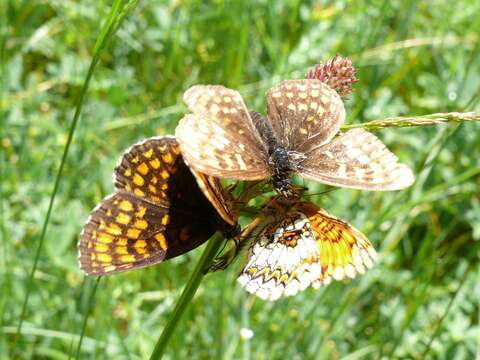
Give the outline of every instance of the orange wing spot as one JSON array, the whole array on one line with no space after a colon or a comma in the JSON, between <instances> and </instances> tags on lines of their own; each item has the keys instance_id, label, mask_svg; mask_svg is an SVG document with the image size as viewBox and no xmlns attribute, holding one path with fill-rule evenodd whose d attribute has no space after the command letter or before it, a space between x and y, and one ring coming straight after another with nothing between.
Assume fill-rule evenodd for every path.
<instances>
[{"instance_id":1,"label":"orange wing spot","mask_svg":"<svg viewBox=\"0 0 480 360\"><path fill-rule=\"evenodd\" d=\"M124 255L129 254L127 247L128 246L117 246L115 249L116 254L120 255Z\"/></svg>"},{"instance_id":2,"label":"orange wing spot","mask_svg":"<svg viewBox=\"0 0 480 360\"><path fill-rule=\"evenodd\" d=\"M120 223L121 224L126 225L130 222L131 218L132 217L126 214L127 213L120 212L118 216L116 218L116 222Z\"/></svg>"},{"instance_id":3,"label":"orange wing spot","mask_svg":"<svg viewBox=\"0 0 480 360\"><path fill-rule=\"evenodd\" d=\"M135 227L143 230L148 228L148 224L147 221L140 219L139 219L135 221L134 226Z\"/></svg>"},{"instance_id":4,"label":"orange wing spot","mask_svg":"<svg viewBox=\"0 0 480 360\"><path fill-rule=\"evenodd\" d=\"M253 277L256 273L257 272L257 268L255 267L251 267L247 269L247 273Z\"/></svg>"},{"instance_id":5,"label":"orange wing spot","mask_svg":"<svg viewBox=\"0 0 480 360\"><path fill-rule=\"evenodd\" d=\"M128 239L126 238L117 238L116 245L119 246L126 246L128 242Z\"/></svg>"},{"instance_id":6,"label":"orange wing spot","mask_svg":"<svg viewBox=\"0 0 480 360\"><path fill-rule=\"evenodd\" d=\"M164 170L163 170L160 175L161 175L162 178L166 180L170 177L170 173L168 171Z\"/></svg>"},{"instance_id":7,"label":"orange wing spot","mask_svg":"<svg viewBox=\"0 0 480 360\"><path fill-rule=\"evenodd\" d=\"M174 154L179 155L181 152L180 148L178 146L172 147L171 151L172 150Z\"/></svg>"},{"instance_id":8,"label":"orange wing spot","mask_svg":"<svg viewBox=\"0 0 480 360\"><path fill-rule=\"evenodd\" d=\"M107 266L103 268L104 272L110 272L116 270L117 267L113 265L108 265L110 266Z\"/></svg>"},{"instance_id":9,"label":"orange wing spot","mask_svg":"<svg viewBox=\"0 0 480 360\"><path fill-rule=\"evenodd\" d=\"M142 247L136 248L135 246L135 250L138 254L143 255L146 253L147 253L147 252L146 248Z\"/></svg>"},{"instance_id":10,"label":"orange wing spot","mask_svg":"<svg viewBox=\"0 0 480 360\"><path fill-rule=\"evenodd\" d=\"M151 158L151 157L153 154L153 149L150 149L144 153L144 156L147 158Z\"/></svg>"},{"instance_id":11,"label":"orange wing spot","mask_svg":"<svg viewBox=\"0 0 480 360\"><path fill-rule=\"evenodd\" d=\"M144 248L148 245L147 244L145 240L138 240L134 243L134 247L137 249L138 248Z\"/></svg>"},{"instance_id":12,"label":"orange wing spot","mask_svg":"<svg viewBox=\"0 0 480 360\"><path fill-rule=\"evenodd\" d=\"M150 196L151 200L158 202L160 202L161 199L157 196L154 196L152 195Z\"/></svg>"},{"instance_id":13,"label":"orange wing spot","mask_svg":"<svg viewBox=\"0 0 480 360\"><path fill-rule=\"evenodd\" d=\"M161 165L159 160L160 159L156 158L154 159L149 162L150 164L153 169L158 169L160 166Z\"/></svg>"},{"instance_id":14,"label":"orange wing spot","mask_svg":"<svg viewBox=\"0 0 480 360\"><path fill-rule=\"evenodd\" d=\"M137 171L143 175L146 175L149 171L149 169L146 163L142 162L144 163L141 163L141 164L137 166Z\"/></svg>"},{"instance_id":15,"label":"orange wing spot","mask_svg":"<svg viewBox=\"0 0 480 360\"><path fill-rule=\"evenodd\" d=\"M134 255L130 255L131 254L127 255L122 255L118 258L123 262L134 262L136 260Z\"/></svg>"},{"instance_id":16,"label":"orange wing spot","mask_svg":"<svg viewBox=\"0 0 480 360\"><path fill-rule=\"evenodd\" d=\"M189 228L187 227L183 227L180 232L179 236L181 241L187 241L190 237Z\"/></svg>"},{"instance_id":17,"label":"orange wing spot","mask_svg":"<svg viewBox=\"0 0 480 360\"><path fill-rule=\"evenodd\" d=\"M145 194L141 189L137 188L134 189L134 194L138 196L143 197L145 196Z\"/></svg>"},{"instance_id":18,"label":"orange wing spot","mask_svg":"<svg viewBox=\"0 0 480 360\"><path fill-rule=\"evenodd\" d=\"M143 218L146 212L147 208L143 206L139 206L138 210L135 215L139 218Z\"/></svg>"},{"instance_id":19,"label":"orange wing spot","mask_svg":"<svg viewBox=\"0 0 480 360\"><path fill-rule=\"evenodd\" d=\"M162 155L162 157L163 161L169 164L173 163L173 158L171 154L169 153Z\"/></svg>"},{"instance_id":20,"label":"orange wing spot","mask_svg":"<svg viewBox=\"0 0 480 360\"><path fill-rule=\"evenodd\" d=\"M161 248L165 251L168 249L168 245L165 237L163 233L159 233L155 235L155 239L159 242Z\"/></svg>"},{"instance_id":21,"label":"orange wing spot","mask_svg":"<svg viewBox=\"0 0 480 360\"><path fill-rule=\"evenodd\" d=\"M151 180L150 181L151 183L155 185L156 183L157 185L158 179L156 176L152 176Z\"/></svg>"},{"instance_id":22,"label":"orange wing spot","mask_svg":"<svg viewBox=\"0 0 480 360\"><path fill-rule=\"evenodd\" d=\"M154 193L158 192L157 191L156 187L150 184L149 187L150 192Z\"/></svg>"},{"instance_id":23,"label":"orange wing spot","mask_svg":"<svg viewBox=\"0 0 480 360\"><path fill-rule=\"evenodd\" d=\"M112 210L110 209L108 209L106 213L107 216L110 217L112 216Z\"/></svg>"},{"instance_id":24,"label":"orange wing spot","mask_svg":"<svg viewBox=\"0 0 480 360\"><path fill-rule=\"evenodd\" d=\"M161 185L161 189L163 190L167 190L169 186L168 187L168 183L164 183Z\"/></svg>"},{"instance_id":25,"label":"orange wing spot","mask_svg":"<svg viewBox=\"0 0 480 360\"><path fill-rule=\"evenodd\" d=\"M124 174L126 177L130 177L132 174L132 172L130 168L127 168L124 173Z\"/></svg>"},{"instance_id":26,"label":"orange wing spot","mask_svg":"<svg viewBox=\"0 0 480 360\"><path fill-rule=\"evenodd\" d=\"M111 263L112 259L112 257L111 256L107 254L101 253L102 254L97 254L96 258L101 262L107 263Z\"/></svg>"},{"instance_id":27,"label":"orange wing spot","mask_svg":"<svg viewBox=\"0 0 480 360\"><path fill-rule=\"evenodd\" d=\"M133 182L138 186L143 186L145 182L142 176L137 173L136 172L133 178Z\"/></svg>"},{"instance_id":28,"label":"orange wing spot","mask_svg":"<svg viewBox=\"0 0 480 360\"><path fill-rule=\"evenodd\" d=\"M162 225L166 225L165 226L169 224L170 221L169 216L168 214L167 214L163 216L161 220Z\"/></svg>"},{"instance_id":29,"label":"orange wing spot","mask_svg":"<svg viewBox=\"0 0 480 360\"><path fill-rule=\"evenodd\" d=\"M97 239L97 231L95 230L92 231L92 236L91 236L93 240Z\"/></svg>"},{"instance_id":30,"label":"orange wing spot","mask_svg":"<svg viewBox=\"0 0 480 360\"><path fill-rule=\"evenodd\" d=\"M101 253L106 252L109 250L109 249L108 245L101 243L96 243L95 245L95 249L96 251Z\"/></svg>"},{"instance_id":31,"label":"orange wing spot","mask_svg":"<svg viewBox=\"0 0 480 360\"><path fill-rule=\"evenodd\" d=\"M139 162L139 156L135 156L135 157L131 159L131 162L135 164Z\"/></svg>"},{"instance_id":32,"label":"orange wing spot","mask_svg":"<svg viewBox=\"0 0 480 360\"><path fill-rule=\"evenodd\" d=\"M127 237L131 239L138 239L138 238L140 235L141 231L139 229L131 228L132 229L128 229L127 233Z\"/></svg>"},{"instance_id":33,"label":"orange wing spot","mask_svg":"<svg viewBox=\"0 0 480 360\"><path fill-rule=\"evenodd\" d=\"M112 235L121 235L122 233L122 229L117 224L113 223L107 226L106 231Z\"/></svg>"},{"instance_id":34,"label":"orange wing spot","mask_svg":"<svg viewBox=\"0 0 480 360\"><path fill-rule=\"evenodd\" d=\"M133 210L133 206L132 203L126 200L122 200L119 205L119 209L125 211L129 212Z\"/></svg>"},{"instance_id":35,"label":"orange wing spot","mask_svg":"<svg viewBox=\"0 0 480 360\"><path fill-rule=\"evenodd\" d=\"M98 238L98 241L107 244L113 242L114 238L112 235L105 233L101 233Z\"/></svg>"}]
</instances>

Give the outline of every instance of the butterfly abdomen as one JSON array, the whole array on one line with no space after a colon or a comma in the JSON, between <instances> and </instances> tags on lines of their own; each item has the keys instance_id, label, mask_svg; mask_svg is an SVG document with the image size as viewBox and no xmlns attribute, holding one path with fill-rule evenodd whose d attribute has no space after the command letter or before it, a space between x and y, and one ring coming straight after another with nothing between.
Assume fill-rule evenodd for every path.
<instances>
[{"instance_id":1,"label":"butterfly abdomen","mask_svg":"<svg viewBox=\"0 0 480 360\"><path fill-rule=\"evenodd\" d=\"M287 197L291 196L292 190L292 182L290 177L290 173L294 170L291 163L289 158L288 151L284 148L278 145L270 154L269 162L272 167L273 177L272 175L273 184L276 190L281 194Z\"/></svg>"}]
</instances>

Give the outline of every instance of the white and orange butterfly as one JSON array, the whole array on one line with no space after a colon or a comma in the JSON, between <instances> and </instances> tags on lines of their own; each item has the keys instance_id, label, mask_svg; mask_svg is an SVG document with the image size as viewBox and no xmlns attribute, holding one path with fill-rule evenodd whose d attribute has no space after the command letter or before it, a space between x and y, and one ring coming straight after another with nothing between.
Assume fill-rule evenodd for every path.
<instances>
[{"instance_id":1,"label":"white and orange butterfly","mask_svg":"<svg viewBox=\"0 0 480 360\"><path fill-rule=\"evenodd\" d=\"M349 224L331 215L309 202L296 201L286 206L279 196L271 200L267 206L261 221L253 222L255 229L251 231L250 240L247 263L241 272L238 281L247 291L265 300L274 301L283 296L291 296L311 286L316 288L333 280L340 280L346 278L353 278L359 273L363 273L375 263L377 257L374 248L365 235Z\"/></svg>"}]
</instances>

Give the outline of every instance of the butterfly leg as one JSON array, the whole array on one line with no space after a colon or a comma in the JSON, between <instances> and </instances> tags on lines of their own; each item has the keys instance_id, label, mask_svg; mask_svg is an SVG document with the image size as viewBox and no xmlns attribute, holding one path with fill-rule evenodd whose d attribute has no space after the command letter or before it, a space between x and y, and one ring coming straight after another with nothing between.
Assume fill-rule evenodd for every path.
<instances>
[{"instance_id":1,"label":"butterfly leg","mask_svg":"<svg viewBox=\"0 0 480 360\"><path fill-rule=\"evenodd\" d=\"M206 272L213 272L226 269L237 257L244 249L250 245L257 235L261 230L259 224L261 224L263 220L263 216L258 216L237 236L232 238L234 245L226 252L222 256L218 256L214 259L212 263L208 269L206 269Z\"/></svg>"},{"instance_id":2,"label":"butterfly leg","mask_svg":"<svg viewBox=\"0 0 480 360\"><path fill-rule=\"evenodd\" d=\"M223 256L218 256L214 259L207 272L213 272L217 271L224 270L233 262L246 246L249 242L248 238L237 237L233 239L234 244Z\"/></svg>"}]
</instances>

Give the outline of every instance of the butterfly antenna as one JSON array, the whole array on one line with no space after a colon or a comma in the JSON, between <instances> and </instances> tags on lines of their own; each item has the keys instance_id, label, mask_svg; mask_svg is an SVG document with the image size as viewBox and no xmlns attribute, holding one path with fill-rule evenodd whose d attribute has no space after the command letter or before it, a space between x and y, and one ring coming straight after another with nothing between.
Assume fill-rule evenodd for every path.
<instances>
[{"instance_id":1,"label":"butterfly antenna","mask_svg":"<svg viewBox=\"0 0 480 360\"><path fill-rule=\"evenodd\" d=\"M304 194L304 197L309 197L323 195L327 194L339 189L340 188L334 187L333 187L326 190L316 193L310 193Z\"/></svg>"}]
</instances>

